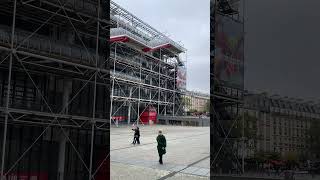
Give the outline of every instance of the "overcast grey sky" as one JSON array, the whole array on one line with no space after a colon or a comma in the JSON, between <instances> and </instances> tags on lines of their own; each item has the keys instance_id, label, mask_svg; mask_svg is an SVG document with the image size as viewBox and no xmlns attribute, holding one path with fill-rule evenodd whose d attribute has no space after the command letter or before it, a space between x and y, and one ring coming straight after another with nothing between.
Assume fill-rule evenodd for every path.
<instances>
[{"instance_id":1,"label":"overcast grey sky","mask_svg":"<svg viewBox=\"0 0 320 180\"><path fill-rule=\"evenodd\" d=\"M247 33L245 41L246 47L246 57L245 84L247 89L251 89L264 90L284 96L311 99L320 99L320 83L319 79L320 63L320 21L319 0L246 0L246 15L247 19L245 29Z\"/></svg>"},{"instance_id":2,"label":"overcast grey sky","mask_svg":"<svg viewBox=\"0 0 320 180\"><path fill-rule=\"evenodd\" d=\"M320 17L320 11L317 10L320 5L320 0L309 0L305 1L297 0L246 0L246 16L247 20L245 24L246 37L245 42L245 60L246 64L245 77L245 87L250 90L257 90L266 91L284 96L297 97L312 99L320 98L320 85L319 78L320 60L319 56L320 48L320 25L319 21ZM157 29L162 32L168 32L173 40L182 42L188 50L188 60L187 89L209 92L209 35L209 0L194 1L189 0L115 0L114 1Z\"/></svg>"},{"instance_id":3,"label":"overcast grey sky","mask_svg":"<svg viewBox=\"0 0 320 180\"><path fill-rule=\"evenodd\" d=\"M113 0L118 4L161 32L166 32L170 35L169 37L175 41L181 41L187 50L187 61L188 59L187 68L187 89L209 93L210 85L210 52L209 50L210 46L209 42L210 34L210 19L209 15L210 11L210 0L204 0L198 1L190 0Z\"/></svg>"}]
</instances>

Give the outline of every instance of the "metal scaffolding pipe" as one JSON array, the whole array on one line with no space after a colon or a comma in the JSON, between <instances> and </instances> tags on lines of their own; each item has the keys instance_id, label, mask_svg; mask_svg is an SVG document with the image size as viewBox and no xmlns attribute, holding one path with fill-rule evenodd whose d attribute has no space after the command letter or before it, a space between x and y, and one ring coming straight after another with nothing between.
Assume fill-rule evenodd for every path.
<instances>
[{"instance_id":1,"label":"metal scaffolding pipe","mask_svg":"<svg viewBox=\"0 0 320 180\"><path fill-rule=\"evenodd\" d=\"M6 98L5 120L4 124L3 141L2 152L1 171L1 177L0 175L1 180L5 180L5 166L6 148L7 131L8 123L8 115L9 103L9 99L11 88L11 82L12 66L14 46L14 39L16 20L16 14L17 4L17 0L14 0L14 5L13 18L11 36L11 51L9 63L8 82Z\"/></svg>"}]
</instances>

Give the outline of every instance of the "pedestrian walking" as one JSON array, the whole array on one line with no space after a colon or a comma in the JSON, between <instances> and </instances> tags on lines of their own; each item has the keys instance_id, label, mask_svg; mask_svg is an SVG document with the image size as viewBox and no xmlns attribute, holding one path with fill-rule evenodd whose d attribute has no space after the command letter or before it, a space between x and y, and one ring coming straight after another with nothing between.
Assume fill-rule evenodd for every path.
<instances>
[{"instance_id":1,"label":"pedestrian walking","mask_svg":"<svg viewBox=\"0 0 320 180\"><path fill-rule=\"evenodd\" d=\"M158 133L158 135L156 139L157 141L157 148L159 156L159 163L162 164L163 164L163 162L162 158L165 153L166 155L166 139L164 135L162 134L162 130L159 130Z\"/></svg>"},{"instance_id":2,"label":"pedestrian walking","mask_svg":"<svg viewBox=\"0 0 320 180\"><path fill-rule=\"evenodd\" d=\"M134 137L132 145L133 144L137 144L135 143L140 144L140 139L139 141L140 135L140 131L138 125L135 129L131 129L134 131Z\"/></svg>"}]
</instances>

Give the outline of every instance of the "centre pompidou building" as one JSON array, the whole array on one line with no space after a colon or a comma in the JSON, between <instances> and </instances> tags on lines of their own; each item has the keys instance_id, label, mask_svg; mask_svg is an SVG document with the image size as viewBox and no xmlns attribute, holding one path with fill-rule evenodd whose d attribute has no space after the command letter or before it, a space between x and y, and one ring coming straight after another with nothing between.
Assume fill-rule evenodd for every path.
<instances>
[{"instance_id":1,"label":"centre pompidou building","mask_svg":"<svg viewBox=\"0 0 320 180\"><path fill-rule=\"evenodd\" d=\"M110 33L110 48L111 106L110 115L111 123L116 125L137 123L139 124L160 123L156 121L169 117L173 117L184 115L184 105L181 97L185 94L186 84L186 57L184 55L187 51L181 44L174 41L156 29L140 19L116 3L111 2L110 11L111 26Z\"/></svg>"}]
</instances>

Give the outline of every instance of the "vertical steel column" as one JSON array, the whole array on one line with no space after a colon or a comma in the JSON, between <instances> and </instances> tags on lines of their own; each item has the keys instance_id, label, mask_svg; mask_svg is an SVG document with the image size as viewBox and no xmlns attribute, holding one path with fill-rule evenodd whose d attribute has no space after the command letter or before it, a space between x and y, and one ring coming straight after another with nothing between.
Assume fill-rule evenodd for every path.
<instances>
[{"instance_id":1,"label":"vertical steel column","mask_svg":"<svg viewBox=\"0 0 320 180\"><path fill-rule=\"evenodd\" d=\"M117 43L115 43L115 51L113 67L112 84L111 94L110 101L110 125L111 125L112 117L113 113L112 115L113 105L113 101L114 89L115 73L116 58L117 56Z\"/></svg>"},{"instance_id":2,"label":"vertical steel column","mask_svg":"<svg viewBox=\"0 0 320 180\"><path fill-rule=\"evenodd\" d=\"M211 8L211 3L210 5L210 48L214 48L213 49L212 53L210 50L210 101L210 145L211 143L210 152L211 150L210 157L210 164L214 166L210 168L210 173L218 169L215 169L215 161L214 156L217 156L216 153L218 149L217 144L216 146L217 140L217 132L216 134L217 128L217 114L215 113L214 100L214 90L216 83L215 85L214 74L214 68L211 68L214 66L215 48L215 38L216 32L215 28L216 18L217 12L216 14L217 6L217 1L215 0L211 0L213 4L213 8ZM211 11L214 10L213 14ZM211 13L213 16L212 18Z\"/></svg>"},{"instance_id":3,"label":"vertical steel column","mask_svg":"<svg viewBox=\"0 0 320 180\"><path fill-rule=\"evenodd\" d=\"M132 87L130 87L129 94L129 98L128 103L129 101L128 110L128 125L130 125L131 113L131 108L132 104L131 104L130 100L132 97Z\"/></svg>"},{"instance_id":4,"label":"vertical steel column","mask_svg":"<svg viewBox=\"0 0 320 180\"><path fill-rule=\"evenodd\" d=\"M263 142L263 147L265 151L266 149L266 124L267 126L266 122L267 120L266 113L264 112L262 113L263 119L263 137L264 135Z\"/></svg>"},{"instance_id":5,"label":"vertical steel column","mask_svg":"<svg viewBox=\"0 0 320 180\"><path fill-rule=\"evenodd\" d=\"M11 48L9 64L8 81L6 98L5 117L4 127L3 138L2 153L1 170L1 174L0 179L3 180L5 179L5 172L4 174L5 164L6 147L7 131L8 121L9 99L11 87L11 77L12 69L13 53L15 53L14 50L13 45L14 47L14 36L15 30L16 12L16 6L17 0L14 0L14 7L12 27L11 38Z\"/></svg>"},{"instance_id":6,"label":"vertical steel column","mask_svg":"<svg viewBox=\"0 0 320 180\"><path fill-rule=\"evenodd\" d=\"M158 78L159 80L158 85L159 85L158 89L159 87L158 92L158 103L157 114L159 114L160 110L159 111L160 107L160 91L161 85L160 80L161 82L160 72L161 74L160 69L160 62L162 60L161 56L162 58L161 53L161 47L160 50L160 60L158 63Z\"/></svg>"},{"instance_id":7,"label":"vertical steel column","mask_svg":"<svg viewBox=\"0 0 320 180\"><path fill-rule=\"evenodd\" d=\"M94 143L95 133L95 122L96 104L96 100L97 82L98 65L99 55L99 48L100 24L99 22L100 18L100 12L101 4L100 0L98 0L97 20L97 29L96 46L96 50L95 75L94 89L93 109L93 113L91 123L91 143L90 156L89 173L88 180L91 180L92 178L92 170L93 152Z\"/></svg>"},{"instance_id":8,"label":"vertical steel column","mask_svg":"<svg viewBox=\"0 0 320 180\"><path fill-rule=\"evenodd\" d=\"M150 75L150 85L153 85L153 77L149 71L148 76ZM151 103L152 97L152 89L151 88L149 95L149 99ZM150 68L152 72L153 70L153 66L151 63Z\"/></svg>"},{"instance_id":9,"label":"vertical steel column","mask_svg":"<svg viewBox=\"0 0 320 180\"><path fill-rule=\"evenodd\" d=\"M64 178L65 161L66 145L67 140L65 136L63 135L62 134L59 138L59 145L58 162L58 180L63 180Z\"/></svg>"},{"instance_id":10,"label":"vertical steel column","mask_svg":"<svg viewBox=\"0 0 320 180\"><path fill-rule=\"evenodd\" d=\"M166 72L165 88L166 89L165 94L165 101L166 103L164 107L164 116L166 116L167 107L169 102L168 103L167 96L168 90L167 92L168 86L168 69Z\"/></svg>"},{"instance_id":11,"label":"vertical steel column","mask_svg":"<svg viewBox=\"0 0 320 180\"><path fill-rule=\"evenodd\" d=\"M175 116L175 105L176 91L176 77L177 65L175 66L174 75L174 90L173 88L174 92L173 90L174 95L173 100L173 116Z\"/></svg>"},{"instance_id":12,"label":"vertical steel column","mask_svg":"<svg viewBox=\"0 0 320 180\"><path fill-rule=\"evenodd\" d=\"M188 83L187 79L188 75L187 77L188 73L188 69L187 71L188 67L188 52L186 49L185 54L185 59L186 57L185 62L185 68L186 82L186 90L188 86L187 81ZM210 42L209 43L210 45Z\"/></svg>"},{"instance_id":13,"label":"vertical steel column","mask_svg":"<svg viewBox=\"0 0 320 180\"><path fill-rule=\"evenodd\" d=\"M137 109L138 107L137 111L138 113L137 126L138 126L140 119L140 115L141 117L140 112L140 108L141 94L141 86L142 82L141 81L141 77L142 63L140 64L139 73L139 78L140 78L139 82L138 97L138 106Z\"/></svg>"},{"instance_id":14,"label":"vertical steel column","mask_svg":"<svg viewBox=\"0 0 320 180\"><path fill-rule=\"evenodd\" d=\"M245 134L244 128L245 124L244 120L245 122L244 115L244 105L243 103L242 114L242 173L244 173L244 159L245 145L244 140L245 142L245 136L244 132Z\"/></svg>"},{"instance_id":15,"label":"vertical steel column","mask_svg":"<svg viewBox=\"0 0 320 180\"><path fill-rule=\"evenodd\" d=\"M242 155L242 173L246 172L245 171L244 162L244 152L245 148L244 137L245 137L244 130L244 110L245 106L244 101L244 85L245 84L243 84L242 99L243 110L242 115L243 119L242 126L243 126L242 131L242 146L243 150ZM245 40L244 34L245 36L244 29L244 23L245 15L244 17L245 13L245 0L243 0L243 20L242 18L243 22L242 21L243 25L243 46L244 44L244 38ZM245 56L244 55L244 51L243 54L243 68L244 66L244 60ZM243 82L244 83L244 70L243 71ZM243 47L244 49L244 46Z\"/></svg>"},{"instance_id":16,"label":"vertical steel column","mask_svg":"<svg viewBox=\"0 0 320 180\"><path fill-rule=\"evenodd\" d=\"M58 178L59 180L63 180L64 179L65 165L66 161L65 160L66 154L66 150L67 136L68 132L67 130L66 135L60 134L59 139L59 145L58 164ZM66 78L67 79L63 79L63 107L65 107L63 114L67 115L68 113L69 108L68 107L69 97L70 91L72 87L72 81Z\"/></svg>"},{"instance_id":17,"label":"vertical steel column","mask_svg":"<svg viewBox=\"0 0 320 180\"><path fill-rule=\"evenodd\" d=\"M94 91L93 108L93 116L91 122L91 142L90 153L90 157L89 174L89 180L93 179L92 178L92 167L93 151L94 142L95 128L95 120L96 104L95 106L96 102L96 93L97 77L97 72L95 72L95 76Z\"/></svg>"}]
</instances>

